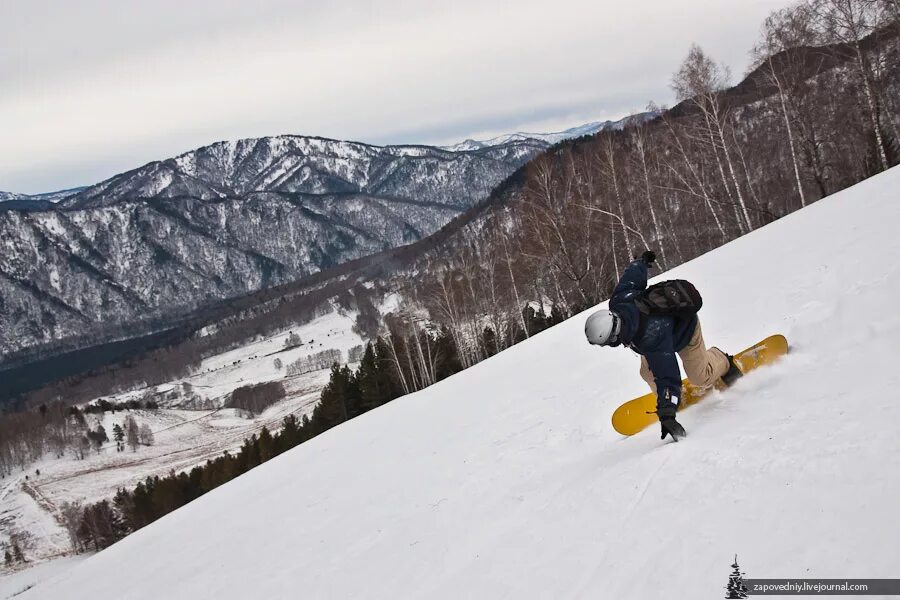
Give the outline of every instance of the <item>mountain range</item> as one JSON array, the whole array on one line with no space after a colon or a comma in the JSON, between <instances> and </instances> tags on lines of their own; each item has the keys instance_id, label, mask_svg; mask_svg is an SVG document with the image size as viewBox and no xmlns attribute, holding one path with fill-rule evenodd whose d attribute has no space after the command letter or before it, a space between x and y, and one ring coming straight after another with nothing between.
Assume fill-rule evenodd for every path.
<instances>
[{"instance_id":1,"label":"mountain range","mask_svg":"<svg viewBox=\"0 0 900 600\"><path fill-rule=\"evenodd\" d=\"M620 130L636 119L643 120L651 119L659 113L653 111L629 116L615 121L609 120L592 122L557 132L547 133L539 133L519 132L507 134L484 140L468 139L462 142L447 146L442 146L443 150L462 151L475 150L506 143L517 140L541 140L551 145L568 139L572 139L588 135L592 135L604 130Z\"/></svg>"},{"instance_id":2,"label":"mountain range","mask_svg":"<svg viewBox=\"0 0 900 600\"><path fill-rule=\"evenodd\" d=\"M135 323L164 322L209 303L295 280L349 260L422 239L488 196L493 188L562 135L579 135L608 125L595 123L556 134L516 134L453 149L418 145L379 146L307 136L289 135L219 142L165 160L155 161L88 187L32 196L2 193L0 204L0 353L10 357L70 337L90 335L94 342L145 333L149 326Z\"/></svg>"}]
</instances>

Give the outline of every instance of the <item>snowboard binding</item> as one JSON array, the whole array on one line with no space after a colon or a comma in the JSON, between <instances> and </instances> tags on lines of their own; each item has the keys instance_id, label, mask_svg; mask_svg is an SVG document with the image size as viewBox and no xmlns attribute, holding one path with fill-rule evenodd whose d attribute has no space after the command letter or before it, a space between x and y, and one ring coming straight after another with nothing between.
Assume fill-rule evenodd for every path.
<instances>
[{"instance_id":1,"label":"snowboard binding","mask_svg":"<svg viewBox=\"0 0 900 600\"><path fill-rule=\"evenodd\" d=\"M721 376L721 380L727 387L731 387L737 380L743 376L743 373L738 366L733 355L724 353L728 360L729 364L729 368L727 372Z\"/></svg>"}]
</instances>

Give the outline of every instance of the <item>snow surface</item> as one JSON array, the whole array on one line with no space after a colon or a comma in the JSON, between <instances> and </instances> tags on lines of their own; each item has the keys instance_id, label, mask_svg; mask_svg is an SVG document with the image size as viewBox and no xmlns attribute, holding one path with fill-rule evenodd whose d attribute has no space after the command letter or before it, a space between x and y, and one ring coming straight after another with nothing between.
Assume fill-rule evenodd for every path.
<instances>
[{"instance_id":1,"label":"snow surface","mask_svg":"<svg viewBox=\"0 0 900 600\"><path fill-rule=\"evenodd\" d=\"M14 597L18 598L22 592L50 579L58 574L70 569L88 557L81 555L79 556L65 557L42 563L36 566L4 576L0 576L0 600L6 600Z\"/></svg>"},{"instance_id":2,"label":"snow surface","mask_svg":"<svg viewBox=\"0 0 900 600\"><path fill-rule=\"evenodd\" d=\"M0 491L0 534L5 534L0 537L5 542L12 529L26 536L21 546L27 559L34 564L35 559L40 560L59 556L68 552L71 548L68 534L54 516L55 505L49 503L41 491L34 485L35 471L30 469L28 481L23 474L3 482L3 487Z\"/></svg>"},{"instance_id":3,"label":"snow surface","mask_svg":"<svg viewBox=\"0 0 900 600\"><path fill-rule=\"evenodd\" d=\"M328 432L242 476L25 594L20 598L119 599L360 598L721 598L735 552L748 577L896 577L900 546L896 506L900 493L900 452L897 355L900 317L893 304L900 290L899 169L894 169L772 224L665 274L693 280L705 296L702 320L707 342L736 351L776 331L787 335L793 351L779 363L748 375L729 391L716 395L681 414L690 436L682 443L661 442L655 427L628 439L614 433L608 419L618 404L646 390L638 375L638 358L625 350L590 347L583 340L584 313L429 389L398 400Z\"/></svg>"}]
</instances>

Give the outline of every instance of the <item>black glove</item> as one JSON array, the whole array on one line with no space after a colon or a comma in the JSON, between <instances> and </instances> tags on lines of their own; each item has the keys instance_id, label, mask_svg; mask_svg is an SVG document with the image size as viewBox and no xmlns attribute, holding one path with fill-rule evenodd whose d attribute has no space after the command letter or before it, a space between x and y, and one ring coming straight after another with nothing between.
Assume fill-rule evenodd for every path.
<instances>
[{"instance_id":1,"label":"black glove","mask_svg":"<svg viewBox=\"0 0 900 600\"><path fill-rule=\"evenodd\" d=\"M669 431L666 425L661 421L660 420L661 432L661 440L665 440L668 434L669 436Z\"/></svg>"},{"instance_id":2,"label":"black glove","mask_svg":"<svg viewBox=\"0 0 900 600\"><path fill-rule=\"evenodd\" d=\"M653 267L653 264L656 260L656 256L654 252L649 249L642 254L641 258L649 267Z\"/></svg>"},{"instance_id":3,"label":"black glove","mask_svg":"<svg viewBox=\"0 0 900 600\"><path fill-rule=\"evenodd\" d=\"M684 437L686 433L683 427L673 418L668 418L660 421L661 429L661 439L664 440L668 435L672 435L673 440L677 442L679 437Z\"/></svg>"}]
</instances>

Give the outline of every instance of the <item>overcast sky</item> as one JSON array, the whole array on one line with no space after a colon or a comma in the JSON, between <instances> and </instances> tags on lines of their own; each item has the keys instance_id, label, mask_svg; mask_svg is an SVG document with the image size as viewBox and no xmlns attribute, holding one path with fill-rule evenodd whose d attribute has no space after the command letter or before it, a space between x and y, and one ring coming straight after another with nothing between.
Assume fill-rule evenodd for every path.
<instances>
[{"instance_id":1,"label":"overcast sky","mask_svg":"<svg viewBox=\"0 0 900 600\"><path fill-rule=\"evenodd\" d=\"M125 170L219 140L287 133L306 134L376 143L447 143L519 130L554 131L595 120L614 119L644 108L649 100L671 105L670 78L692 41L731 66L736 78L743 73L764 16L786 0L455 0L440 3L423 0L346 1L267 0L0 0L0 190L34 193L94 183Z\"/></svg>"}]
</instances>

